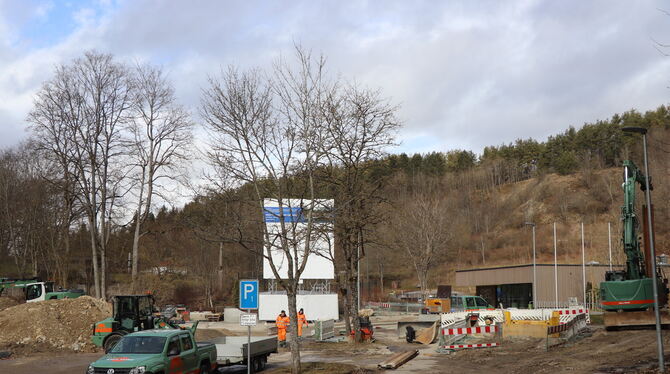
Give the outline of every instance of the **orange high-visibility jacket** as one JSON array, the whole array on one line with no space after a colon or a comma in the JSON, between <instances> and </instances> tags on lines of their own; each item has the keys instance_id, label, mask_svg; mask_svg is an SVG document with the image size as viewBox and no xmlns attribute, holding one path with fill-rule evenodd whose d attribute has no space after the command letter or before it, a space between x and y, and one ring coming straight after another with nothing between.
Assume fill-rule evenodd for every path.
<instances>
[{"instance_id":1,"label":"orange high-visibility jacket","mask_svg":"<svg viewBox=\"0 0 670 374\"><path fill-rule=\"evenodd\" d=\"M306 317L304 313L302 314L298 313L297 317L299 326L308 325Z\"/></svg>"},{"instance_id":2,"label":"orange high-visibility jacket","mask_svg":"<svg viewBox=\"0 0 670 374\"><path fill-rule=\"evenodd\" d=\"M276 325L278 329L285 329L289 326L290 320L288 316L284 317L281 317L281 315L277 317L276 321Z\"/></svg>"}]
</instances>

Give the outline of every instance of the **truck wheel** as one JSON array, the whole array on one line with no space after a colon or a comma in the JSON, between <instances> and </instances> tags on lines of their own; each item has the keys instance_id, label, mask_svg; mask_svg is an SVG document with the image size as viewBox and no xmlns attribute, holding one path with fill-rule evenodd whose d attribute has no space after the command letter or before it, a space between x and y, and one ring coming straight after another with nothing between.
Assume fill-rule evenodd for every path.
<instances>
[{"instance_id":1,"label":"truck wheel","mask_svg":"<svg viewBox=\"0 0 670 374\"><path fill-rule=\"evenodd\" d=\"M106 354L107 353L121 340L122 336L121 334L110 334L105 340L103 344L104 349Z\"/></svg>"},{"instance_id":2,"label":"truck wheel","mask_svg":"<svg viewBox=\"0 0 670 374\"><path fill-rule=\"evenodd\" d=\"M200 374L209 374L210 372L210 368L209 364L203 363L200 367Z\"/></svg>"}]
</instances>

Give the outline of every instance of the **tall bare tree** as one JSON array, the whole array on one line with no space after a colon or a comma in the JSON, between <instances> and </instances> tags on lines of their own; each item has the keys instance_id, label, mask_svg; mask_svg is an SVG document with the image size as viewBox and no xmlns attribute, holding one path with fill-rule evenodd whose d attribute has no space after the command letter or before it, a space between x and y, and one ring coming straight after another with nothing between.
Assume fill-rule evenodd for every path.
<instances>
[{"instance_id":1,"label":"tall bare tree","mask_svg":"<svg viewBox=\"0 0 670 374\"><path fill-rule=\"evenodd\" d=\"M427 294L428 286L428 273L438 263L444 260L450 240L449 226L446 201L436 193L418 193L407 199L402 207L403 215L392 220L392 232L396 233L394 241L399 249L403 250L415 269L422 296L424 300Z\"/></svg>"},{"instance_id":2,"label":"tall bare tree","mask_svg":"<svg viewBox=\"0 0 670 374\"><path fill-rule=\"evenodd\" d=\"M331 92L321 107L324 112L325 124L321 151L324 155L326 175L325 182L334 190L336 201L336 234L339 251L342 255L346 281L343 294L347 331L355 331L355 340L360 341L360 329L358 317L358 272L360 260L365 254L365 245L373 239L371 232L374 225L381 220L379 205L384 201L380 189L385 177L371 173L375 160L379 160L394 143L394 139L400 124L395 114L397 107L392 105L377 91L366 89L353 85L347 85Z\"/></svg>"},{"instance_id":3,"label":"tall bare tree","mask_svg":"<svg viewBox=\"0 0 670 374\"><path fill-rule=\"evenodd\" d=\"M112 55L89 51L69 64L58 66L54 77L43 85L35 100L33 111L29 117L37 137L48 137L43 139L45 143L67 145L61 149L52 149L55 158L64 157L68 168L62 168L62 177L71 174L77 199L87 218L90 240L95 292L96 297L106 297L106 253L113 227L113 221L123 189L124 174L123 151L121 135L123 125L127 122L132 100L132 84L126 67L114 61Z\"/></svg>"},{"instance_id":4,"label":"tall bare tree","mask_svg":"<svg viewBox=\"0 0 670 374\"><path fill-rule=\"evenodd\" d=\"M275 65L272 77L266 78L258 69L242 73L233 68L227 69L219 79L210 78L210 86L203 92L202 113L212 137L209 160L221 173L252 188L256 216L260 220L265 213L264 200L271 199L279 208L275 215L279 223L274 230L269 230L267 225L261 223L262 237L253 245L239 237L240 244L264 257L268 262L277 282L287 293L289 309L291 339L292 369L294 373L300 373L300 354L297 336L297 316L296 297L301 276L314 249L311 246L319 230L312 215L318 198L315 185L316 174L320 163L322 143L322 113L320 105L329 87L323 80L324 58L316 59L298 47L296 51L298 68L294 68L281 59ZM286 273L281 275L276 258L277 252L288 266ZM303 210L298 219L293 214L295 208Z\"/></svg>"},{"instance_id":5,"label":"tall bare tree","mask_svg":"<svg viewBox=\"0 0 670 374\"><path fill-rule=\"evenodd\" d=\"M189 158L193 135L192 133L193 125L187 113L176 101L174 90L160 68L141 64L135 70L133 77L133 96L131 118L128 124L129 139L127 144L131 158L131 164L134 168L134 188L137 204L134 217L134 229L132 253L132 286L135 291L137 287L139 248L140 238L147 233L142 227L152 209L153 197L165 193L170 184L182 183L181 177L185 175L184 169L185 163Z\"/></svg>"}]
</instances>

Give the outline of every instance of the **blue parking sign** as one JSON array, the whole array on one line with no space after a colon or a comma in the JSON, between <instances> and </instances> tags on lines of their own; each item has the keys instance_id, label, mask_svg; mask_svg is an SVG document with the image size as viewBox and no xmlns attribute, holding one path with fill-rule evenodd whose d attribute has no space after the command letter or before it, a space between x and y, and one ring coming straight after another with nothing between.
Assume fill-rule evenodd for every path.
<instances>
[{"instance_id":1,"label":"blue parking sign","mask_svg":"<svg viewBox=\"0 0 670 374\"><path fill-rule=\"evenodd\" d=\"M239 292L240 298L240 309L258 309L258 295L259 289L258 284L258 280L241 280L240 283L240 288Z\"/></svg>"}]
</instances>

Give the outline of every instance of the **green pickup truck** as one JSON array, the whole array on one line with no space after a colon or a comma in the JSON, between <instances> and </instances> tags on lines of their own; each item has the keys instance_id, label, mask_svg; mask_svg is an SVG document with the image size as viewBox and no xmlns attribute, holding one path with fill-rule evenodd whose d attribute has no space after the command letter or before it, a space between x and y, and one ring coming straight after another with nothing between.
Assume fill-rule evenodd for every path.
<instances>
[{"instance_id":1,"label":"green pickup truck","mask_svg":"<svg viewBox=\"0 0 670 374\"><path fill-rule=\"evenodd\" d=\"M137 332L124 336L106 355L89 365L86 374L143 374L201 373L205 374L213 372L217 366L216 345L208 343L197 343L189 330L161 329L154 329Z\"/></svg>"}]
</instances>

